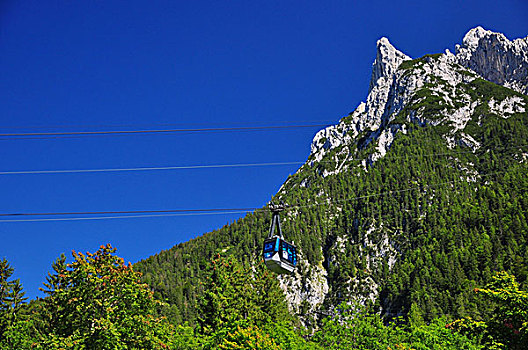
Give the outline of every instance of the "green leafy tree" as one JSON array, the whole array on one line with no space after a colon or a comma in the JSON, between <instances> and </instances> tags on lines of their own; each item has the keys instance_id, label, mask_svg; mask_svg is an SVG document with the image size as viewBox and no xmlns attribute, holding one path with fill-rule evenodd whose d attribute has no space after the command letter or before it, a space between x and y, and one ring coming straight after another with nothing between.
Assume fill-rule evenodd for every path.
<instances>
[{"instance_id":1,"label":"green leafy tree","mask_svg":"<svg viewBox=\"0 0 528 350\"><path fill-rule=\"evenodd\" d=\"M24 317L20 317L13 321L10 325L4 332L2 341L0 341L0 349L5 350L10 350L14 349L19 350L33 349L37 347L41 338L35 326L32 318Z\"/></svg>"},{"instance_id":2,"label":"green leafy tree","mask_svg":"<svg viewBox=\"0 0 528 350\"><path fill-rule=\"evenodd\" d=\"M385 349L389 345L388 338L388 329L385 328L380 317L375 314L369 314L365 308L342 303L337 309L338 313L335 315L324 319L321 329L316 332L312 340L319 344L324 348L340 350L351 349Z\"/></svg>"},{"instance_id":3,"label":"green leafy tree","mask_svg":"<svg viewBox=\"0 0 528 350\"><path fill-rule=\"evenodd\" d=\"M289 322L285 321L276 321L265 324L261 328L265 333L279 345L282 350L300 350L321 349L316 343L305 340L305 338L309 338L309 334L299 334L299 329L293 328Z\"/></svg>"},{"instance_id":4,"label":"green leafy tree","mask_svg":"<svg viewBox=\"0 0 528 350\"><path fill-rule=\"evenodd\" d=\"M202 344L202 340L200 336L196 333L194 328L185 324L186 325L179 325L175 327L174 332L172 336L173 344L173 348L178 350L191 349L201 349L203 348Z\"/></svg>"},{"instance_id":5,"label":"green leafy tree","mask_svg":"<svg viewBox=\"0 0 528 350\"><path fill-rule=\"evenodd\" d=\"M235 331L229 332L225 338L224 337L218 347L218 348L224 350L275 350L281 350L282 348L265 332L256 326L249 326L246 328L242 328L238 325Z\"/></svg>"},{"instance_id":6,"label":"green leafy tree","mask_svg":"<svg viewBox=\"0 0 528 350\"><path fill-rule=\"evenodd\" d=\"M445 327L446 319L436 319L428 324L421 322L414 322L407 323L400 319L385 324L379 314L369 313L365 307L347 305L343 303L338 308L338 314L333 317L325 319L321 328L312 339L324 348L335 349L383 349L402 350L406 349L425 350L433 349L438 350L457 350L461 349L476 350L481 349L477 342L453 331Z\"/></svg>"},{"instance_id":7,"label":"green leafy tree","mask_svg":"<svg viewBox=\"0 0 528 350\"><path fill-rule=\"evenodd\" d=\"M48 277L47 290L48 297L44 299L43 307L50 321L45 339L40 346L44 349L155 349L172 348L173 329L166 321L152 316L155 303L152 293L146 285L141 283L139 273L135 272L130 264L125 265L123 259L114 255L116 249L108 245L100 247L97 252L84 254L73 252L73 262L65 265L62 257L52 266L57 273Z\"/></svg>"},{"instance_id":8,"label":"green leafy tree","mask_svg":"<svg viewBox=\"0 0 528 350\"><path fill-rule=\"evenodd\" d=\"M469 338L464 335L454 332L446 327L447 320L444 318L433 319L429 324L414 325L411 323L407 324L405 323L397 325L389 325L390 343L389 349L393 349L438 350L460 350L464 349L471 350L485 349L477 343L478 342Z\"/></svg>"},{"instance_id":9,"label":"green leafy tree","mask_svg":"<svg viewBox=\"0 0 528 350\"><path fill-rule=\"evenodd\" d=\"M469 317L455 321L448 326L458 331L479 339L490 349L528 349L528 292L521 290L514 276L505 272L498 272L492 277L492 281L484 289L478 288L474 289L475 293L494 305L494 310L489 319L479 320L475 320Z\"/></svg>"},{"instance_id":10,"label":"green leafy tree","mask_svg":"<svg viewBox=\"0 0 528 350\"><path fill-rule=\"evenodd\" d=\"M68 282L65 279L65 273L67 269L66 256L62 253L61 256L55 260L55 261L52 265L53 273L48 272L48 276L46 278L47 283L43 283L46 288L40 288L44 293L48 295L52 293L55 290L59 289Z\"/></svg>"},{"instance_id":11,"label":"green leafy tree","mask_svg":"<svg viewBox=\"0 0 528 350\"><path fill-rule=\"evenodd\" d=\"M231 257L225 258L219 256L211 261L210 270L210 274L206 279L203 290L203 295L200 301L199 306L200 311L199 322L201 332L206 335L210 335L214 332L218 333L223 331L227 334L228 330L235 329L238 324L242 324L246 325L249 320L255 316L256 310L252 306L252 300L254 295L251 291L249 277L246 273L241 264Z\"/></svg>"}]
</instances>

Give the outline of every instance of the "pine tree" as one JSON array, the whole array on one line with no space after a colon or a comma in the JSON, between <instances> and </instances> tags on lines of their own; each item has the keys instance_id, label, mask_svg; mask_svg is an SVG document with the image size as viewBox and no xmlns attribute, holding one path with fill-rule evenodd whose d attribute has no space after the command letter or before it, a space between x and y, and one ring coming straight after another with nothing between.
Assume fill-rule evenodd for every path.
<instances>
[{"instance_id":1,"label":"pine tree","mask_svg":"<svg viewBox=\"0 0 528 350\"><path fill-rule=\"evenodd\" d=\"M19 279L9 281L14 271L14 270L5 258L0 261L0 346L9 343L10 334L17 322L18 314L27 299L26 297Z\"/></svg>"}]
</instances>

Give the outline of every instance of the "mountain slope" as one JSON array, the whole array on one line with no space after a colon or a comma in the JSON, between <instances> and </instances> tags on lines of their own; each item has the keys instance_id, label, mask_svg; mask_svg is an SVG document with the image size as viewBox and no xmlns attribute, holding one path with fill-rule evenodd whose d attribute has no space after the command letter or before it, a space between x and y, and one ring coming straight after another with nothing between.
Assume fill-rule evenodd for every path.
<instances>
[{"instance_id":1,"label":"mountain slope","mask_svg":"<svg viewBox=\"0 0 528 350\"><path fill-rule=\"evenodd\" d=\"M426 319L442 314L457 316L473 315L487 310L477 310L471 296L473 287L488 280L493 270L502 269L513 272L525 284L528 277L528 223L528 167L526 161L528 154L528 101L527 90L528 38L510 41L502 35L478 27L468 32L454 54L449 52L413 59L395 49L385 37L379 40L367 99L336 125L322 130L315 135L309 160L296 173L288 178L275 197L292 206L282 217L284 233L300 247L300 264L293 277L278 277L292 311L300 316L306 325L312 324L320 311L327 312L342 300L368 301L388 316L407 313L414 304ZM216 253L234 254L246 263L254 263L259 257L260 247L269 227L270 214L263 210L250 214L234 223L141 261L136 266L158 297L167 300L169 305L160 311L178 322L196 320L194 307L207 261Z\"/></svg>"}]
</instances>

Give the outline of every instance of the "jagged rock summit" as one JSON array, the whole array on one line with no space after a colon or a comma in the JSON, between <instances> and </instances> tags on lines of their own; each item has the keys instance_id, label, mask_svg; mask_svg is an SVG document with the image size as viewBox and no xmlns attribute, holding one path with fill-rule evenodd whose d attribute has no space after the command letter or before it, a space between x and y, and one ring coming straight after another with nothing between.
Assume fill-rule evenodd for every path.
<instances>
[{"instance_id":1,"label":"jagged rock summit","mask_svg":"<svg viewBox=\"0 0 528 350\"><path fill-rule=\"evenodd\" d=\"M471 69L480 75L485 79L512 89L524 94L528 94L528 36L511 41L503 34L490 31L479 26L469 31L463 38L463 45L456 45L456 56L459 63L466 67Z\"/></svg>"},{"instance_id":2,"label":"jagged rock summit","mask_svg":"<svg viewBox=\"0 0 528 350\"><path fill-rule=\"evenodd\" d=\"M379 80L392 76L399 66L404 60L410 60L411 58L398 50L392 45L386 37L383 37L377 41L377 53L376 58L373 64L372 74L370 83L369 94L375 86L380 84Z\"/></svg>"},{"instance_id":3,"label":"jagged rock summit","mask_svg":"<svg viewBox=\"0 0 528 350\"><path fill-rule=\"evenodd\" d=\"M462 132L478 105L464 85L479 78L504 86L524 95L528 94L528 37L511 41L502 34L476 27L470 30L464 37L461 45L456 45L456 54L452 54L449 50L442 54L428 55L414 60L398 50L385 38L378 39L376 59L373 64L372 74L366 102L360 104L353 113L341 119L339 124L325 128L317 133L312 141L310 163L321 161L329 151L333 150L333 156L338 165L334 170L324 170L323 177L347 169L347 162L353 154L343 147L362 133L366 137L360 146L365 147L372 142L377 142L376 152L363 162L365 166L384 156L390 147L396 132L401 131L405 133L405 123L393 123L399 119L433 125L444 124L449 125L451 132L445 136L451 146L461 142L476 149L480 145L467 133ZM490 108L501 116L526 111L526 106L520 97L510 97L501 101L489 101ZM421 113L425 108L410 108L426 104L434 100L438 103L438 112L433 115Z\"/></svg>"},{"instance_id":4,"label":"jagged rock summit","mask_svg":"<svg viewBox=\"0 0 528 350\"><path fill-rule=\"evenodd\" d=\"M386 111L385 107L389 101L389 96L394 80L395 74L402 62L412 59L410 57L399 51L391 44L387 38L384 37L377 41L377 53L373 66L367 101L360 104L352 114L342 120L340 124L328 127L318 132L314 138L311 147L311 152L315 161L320 161L324 155L326 150L340 147L349 142L364 130L375 130L380 128Z\"/></svg>"},{"instance_id":5,"label":"jagged rock summit","mask_svg":"<svg viewBox=\"0 0 528 350\"><path fill-rule=\"evenodd\" d=\"M367 126L372 129L380 126L384 112L384 108L371 108L374 106L385 106L388 101L389 97L390 88L393 82L394 75L402 62L411 58L399 51L391 44L387 38L384 37L377 41L377 53L376 58L373 64L372 75L369 88L369 92L367 100L367 107L366 122L362 127Z\"/></svg>"}]
</instances>

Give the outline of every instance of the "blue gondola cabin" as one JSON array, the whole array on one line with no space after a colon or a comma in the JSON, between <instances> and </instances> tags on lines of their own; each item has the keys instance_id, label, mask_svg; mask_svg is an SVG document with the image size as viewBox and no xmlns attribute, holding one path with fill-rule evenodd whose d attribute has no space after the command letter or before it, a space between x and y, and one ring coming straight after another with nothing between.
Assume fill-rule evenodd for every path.
<instances>
[{"instance_id":1,"label":"blue gondola cabin","mask_svg":"<svg viewBox=\"0 0 528 350\"><path fill-rule=\"evenodd\" d=\"M284 240L277 236L273 236L273 237L266 239L263 246L263 256L266 266L271 270L279 274L291 274L297 264L297 256L296 247L292 244Z\"/></svg>"}]
</instances>

